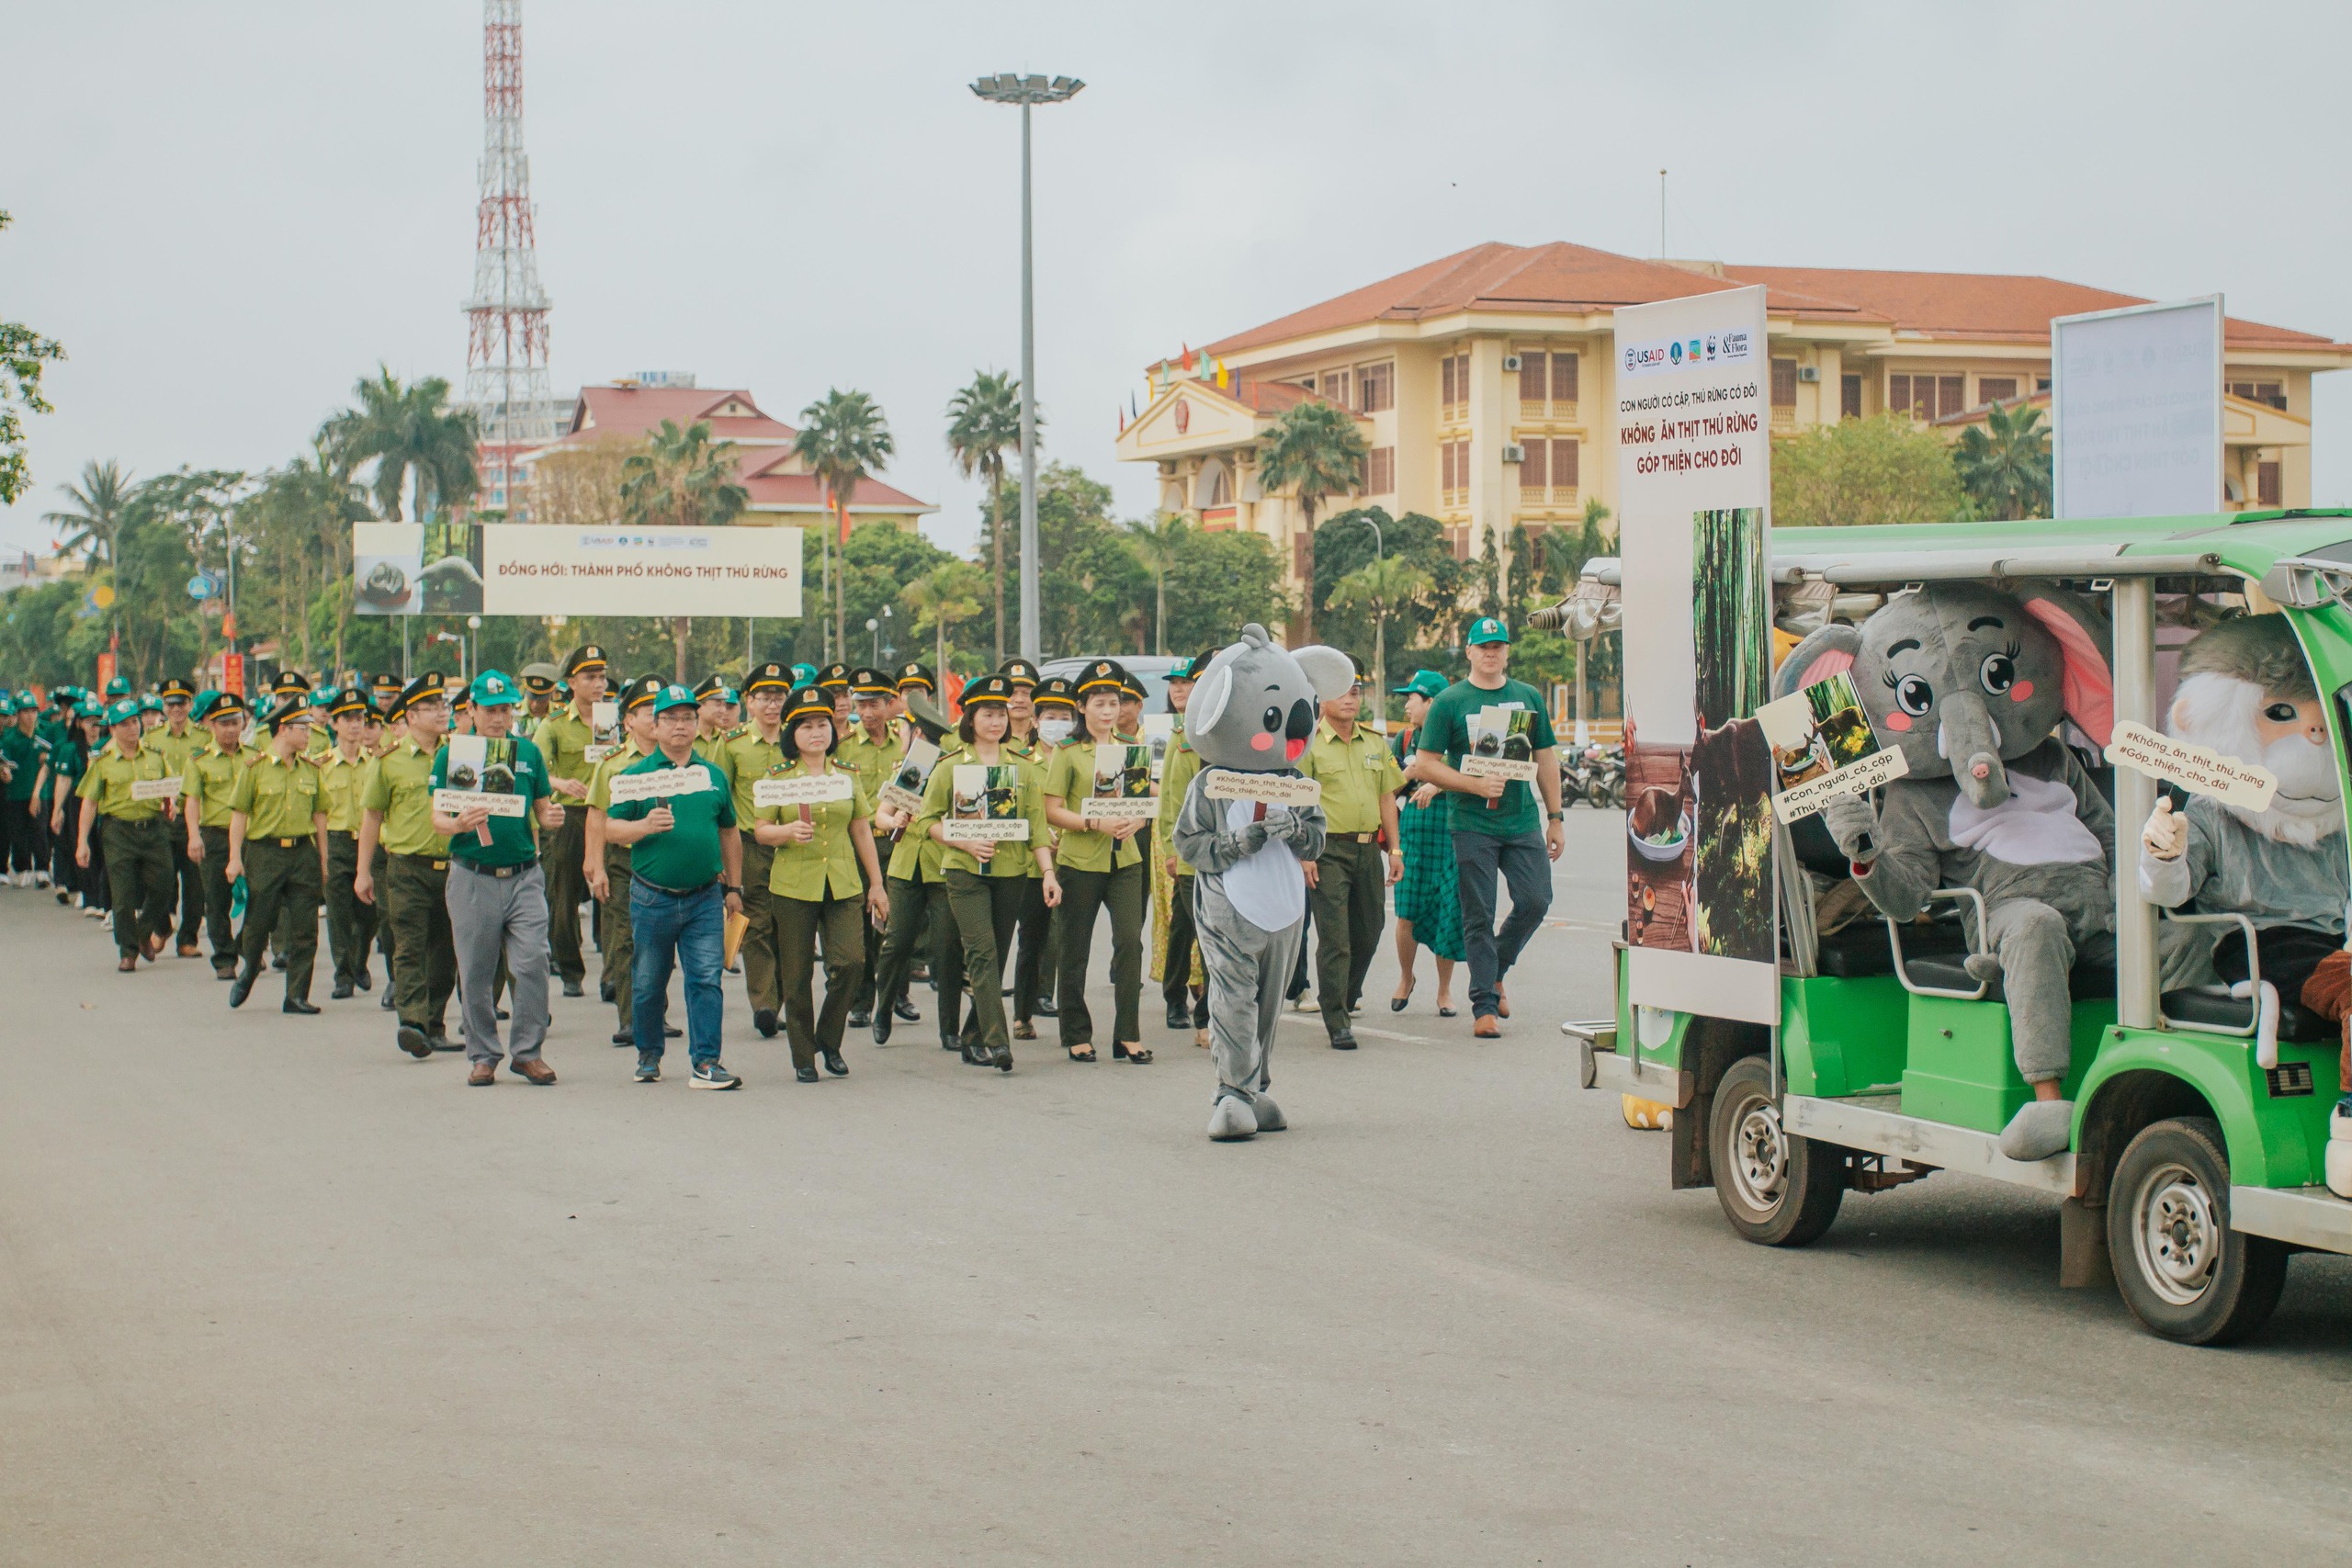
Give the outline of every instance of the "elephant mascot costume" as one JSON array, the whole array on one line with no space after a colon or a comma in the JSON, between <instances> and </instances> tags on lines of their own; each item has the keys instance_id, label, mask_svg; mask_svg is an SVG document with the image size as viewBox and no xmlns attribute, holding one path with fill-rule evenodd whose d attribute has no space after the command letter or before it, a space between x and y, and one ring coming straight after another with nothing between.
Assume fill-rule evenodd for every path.
<instances>
[{"instance_id":1,"label":"elephant mascot costume","mask_svg":"<svg viewBox=\"0 0 2352 1568\"><path fill-rule=\"evenodd\" d=\"M1972 887L1984 899L1986 930L1975 937L1969 974L2002 985L2018 1067L2035 1093L2001 1134L2001 1151L2012 1159L2039 1160L2064 1152L2071 1137L2072 1104L2060 1097L2071 1063L2070 969L2078 962L2113 962L2114 813L2073 750L2054 733L2063 716L2100 749L2113 728L2113 694L2107 626L2087 604L2069 595L2032 591L2011 594L1968 583L1935 583L1894 597L1860 626L1828 626L1798 644L1775 679L1781 695L1849 668L1873 728L1905 754L1909 775L1889 784L1876 811L1863 796L1841 796L1824 812L1825 823L1871 903L1898 922L1917 918L1932 890Z\"/></svg>"},{"instance_id":2,"label":"elephant mascot costume","mask_svg":"<svg viewBox=\"0 0 2352 1568\"><path fill-rule=\"evenodd\" d=\"M1302 863L1320 857L1326 821L1318 806L1291 807L1210 796L1205 790L1220 773L1295 773L1318 723L1322 701L1343 694L1355 681L1352 662L1340 651L1317 645L1288 651L1272 643L1262 626L1245 626L1239 641L1217 653L1192 694L1185 716L1187 740L1202 760L1174 823L1174 849L1194 871L1195 927L1206 980L1211 1047L1220 1080L1207 1131L1217 1141L1237 1141L1284 1128L1286 1119L1269 1095L1269 1063L1287 979L1303 939L1306 901Z\"/></svg>"}]
</instances>

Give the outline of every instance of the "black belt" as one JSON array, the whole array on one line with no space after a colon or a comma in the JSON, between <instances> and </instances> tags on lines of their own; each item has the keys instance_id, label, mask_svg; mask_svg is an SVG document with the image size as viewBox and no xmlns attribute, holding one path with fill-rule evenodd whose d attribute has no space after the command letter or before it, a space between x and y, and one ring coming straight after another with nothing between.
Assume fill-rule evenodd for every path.
<instances>
[{"instance_id":1,"label":"black belt","mask_svg":"<svg viewBox=\"0 0 2352 1568\"><path fill-rule=\"evenodd\" d=\"M509 879L536 868L538 863L536 858L517 864L498 866L484 866L462 858L452 856L453 863L459 867L478 874L501 879Z\"/></svg>"},{"instance_id":2,"label":"black belt","mask_svg":"<svg viewBox=\"0 0 2352 1568\"><path fill-rule=\"evenodd\" d=\"M674 898L684 898L695 897L717 886L717 878L691 889L676 889L653 882L640 874L632 874L632 886L646 887Z\"/></svg>"},{"instance_id":3,"label":"black belt","mask_svg":"<svg viewBox=\"0 0 2352 1568\"><path fill-rule=\"evenodd\" d=\"M435 871L446 871L448 863L447 858L435 858L424 855L390 852L389 857L393 860L424 863Z\"/></svg>"}]
</instances>

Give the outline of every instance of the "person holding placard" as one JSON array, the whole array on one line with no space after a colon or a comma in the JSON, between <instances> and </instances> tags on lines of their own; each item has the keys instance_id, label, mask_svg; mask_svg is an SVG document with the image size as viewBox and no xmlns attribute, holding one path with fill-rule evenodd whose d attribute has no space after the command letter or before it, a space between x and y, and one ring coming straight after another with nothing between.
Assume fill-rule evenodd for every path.
<instances>
[{"instance_id":1,"label":"person holding placard","mask_svg":"<svg viewBox=\"0 0 2352 1568\"><path fill-rule=\"evenodd\" d=\"M457 981L457 963L446 897L450 840L433 826L432 773L449 720L442 674L430 671L404 686L390 716L404 720L402 738L389 752L371 762L361 789L362 815L354 895L363 902L374 902L382 888L382 922L394 932L390 970L399 1048L419 1059L458 1048L446 1035L446 1011ZM374 854L379 844L385 852L381 883L375 878Z\"/></svg>"},{"instance_id":2,"label":"person holding placard","mask_svg":"<svg viewBox=\"0 0 2352 1568\"><path fill-rule=\"evenodd\" d=\"M933 767L912 832L940 846L947 908L960 936L966 981L971 996L978 1039L964 1048L964 1060L1010 1072L1012 1061L1001 996L1001 957L1009 948L1034 866L1046 905L1058 905L1061 897L1043 809L1043 768L1007 743L1011 683L1002 674L970 682L962 693L961 750Z\"/></svg>"},{"instance_id":3,"label":"person holding placard","mask_svg":"<svg viewBox=\"0 0 2352 1568\"><path fill-rule=\"evenodd\" d=\"M232 911L234 900L232 880L227 874L231 803L239 775L259 754L243 739L248 710L244 701L233 692L213 695L201 715L211 739L188 757L184 769L182 811L187 856L198 865L205 912L205 928L217 980L233 980L241 954Z\"/></svg>"},{"instance_id":4,"label":"person holding placard","mask_svg":"<svg viewBox=\"0 0 2352 1568\"><path fill-rule=\"evenodd\" d=\"M161 952L176 889L172 874L163 803L176 796L179 781L167 778L164 756L141 749L142 716L137 701L124 697L107 709L110 743L91 762L77 789L81 798L91 805L78 826L76 863L86 868L91 861L90 838L95 822L104 822L103 845L121 973L132 972L141 955L153 961Z\"/></svg>"},{"instance_id":5,"label":"person holding placard","mask_svg":"<svg viewBox=\"0 0 2352 1568\"><path fill-rule=\"evenodd\" d=\"M632 858L629 844L612 841L606 834L610 777L655 753L652 702L665 684L658 676L643 675L623 683L618 694L623 738L617 749L598 761L591 775L584 845L586 886L598 906L598 933L601 960L600 993L614 1003L619 1019L611 1043L633 1048L638 1043L635 1032L633 930L629 914Z\"/></svg>"},{"instance_id":6,"label":"person holding placard","mask_svg":"<svg viewBox=\"0 0 2352 1568\"><path fill-rule=\"evenodd\" d=\"M550 955L545 872L539 859L538 830L555 833L562 822L542 751L533 741L511 734L520 691L507 676L494 670L479 674L469 687L476 733L451 739L437 751L430 775L434 831L448 835L451 866L444 894L458 974L464 1038L472 1088L492 1086L503 1055L512 1073L537 1086L552 1085L557 1077L540 1057L549 1021L548 987ZM501 959L505 962L514 1016L503 1053L499 1037L496 1003Z\"/></svg>"},{"instance_id":7,"label":"person holding placard","mask_svg":"<svg viewBox=\"0 0 2352 1568\"><path fill-rule=\"evenodd\" d=\"M1401 874L1396 795L1405 779L1380 737L1358 722L1366 674L1360 660L1354 660L1355 682L1345 693L1323 702L1321 720L1298 770L1319 784L1327 829L1320 854L1303 864L1317 940L1317 1000L1332 1049L1356 1049L1350 1021L1377 946L1384 919L1385 888Z\"/></svg>"},{"instance_id":8,"label":"person holding placard","mask_svg":"<svg viewBox=\"0 0 2352 1568\"><path fill-rule=\"evenodd\" d=\"M360 903L355 895L359 823L365 812L360 800L368 764L367 734L373 709L364 687L356 684L337 691L328 709L335 743L317 762L327 811L327 863L324 890L331 955L334 972L332 999L349 999L356 990L372 989L368 956L376 936L377 912L373 906Z\"/></svg>"},{"instance_id":9,"label":"person holding placard","mask_svg":"<svg viewBox=\"0 0 2352 1568\"><path fill-rule=\"evenodd\" d=\"M878 954L869 966L869 976L850 1016L854 1025L869 995L876 1000L870 1015L875 1043L881 1045L890 1039L893 1019L921 1020L907 995L914 953L924 950L935 991L938 1036L943 1050L967 1049L960 1025L963 960L953 918L947 909L942 846L922 832L905 828L922 809L921 795L909 803L899 786L883 792L896 799L876 799L876 829L897 828L885 868L891 916L876 947L875 931L868 929L868 952ZM922 742L932 755L929 777L960 761L960 741L948 739L945 750ZM888 1008L878 1005L883 998L892 998Z\"/></svg>"},{"instance_id":10,"label":"person holding placard","mask_svg":"<svg viewBox=\"0 0 2352 1568\"><path fill-rule=\"evenodd\" d=\"M311 1015L322 1010L308 999L317 948L318 917L325 874L325 805L317 769L305 753L311 721L305 695L285 697L268 717L271 743L263 755L241 769L231 802L227 876L232 883L243 876L248 882L247 909L242 934L242 966L228 993L231 1008L242 1007L259 977L273 935L285 915L281 942L286 960L283 1013Z\"/></svg>"},{"instance_id":11,"label":"person holding placard","mask_svg":"<svg viewBox=\"0 0 2352 1568\"><path fill-rule=\"evenodd\" d=\"M789 696L783 719L791 754L754 785L756 840L775 849L768 888L774 907L787 1032L798 1082L818 1083L817 1058L835 1076L847 1075L840 1046L858 970L865 965L865 916L887 926L890 911L871 830L873 802L859 787L855 774L831 762L837 741L831 699L819 688L802 687ZM811 984L820 945L827 986L822 1015L817 1013Z\"/></svg>"},{"instance_id":12,"label":"person holding placard","mask_svg":"<svg viewBox=\"0 0 2352 1568\"><path fill-rule=\"evenodd\" d=\"M1195 1045L1205 1050L1208 1044L1206 987L1198 958L1193 901L1193 871L1174 850L1174 823L1192 779L1200 771L1200 757L1186 737L1183 716L1193 687L1216 653L1213 649L1177 665L1167 676L1168 702L1176 723L1163 766L1155 848L1159 863L1155 868L1153 894L1155 962L1166 1008L1165 1021L1170 1030L1192 1029Z\"/></svg>"},{"instance_id":13,"label":"person holding placard","mask_svg":"<svg viewBox=\"0 0 2352 1568\"><path fill-rule=\"evenodd\" d=\"M743 691L748 721L720 743L712 757L730 792L737 824L752 822L756 808L752 792L756 782L785 759L781 715L792 679L786 666L773 661L753 667ZM764 895L775 850L739 835L742 857L740 885L748 890L741 912L746 922L739 953L756 1031L765 1039L777 1032L783 1005L772 903Z\"/></svg>"},{"instance_id":14,"label":"person holding placard","mask_svg":"<svg viewBox=\"0 0 2352 1568\"><path fill-rule=\"evenodd\" d=\"M1475 622L1465 638L1470 674L1432 700L1418 740L1416 776L1450 792L1458 898L1468 961L1475 1037L1496 1038L1510 1007L1501 982L1544 919L1553 897L1550 865L1566 849L1555 737L1541 693L1533 686L1507 678L1511 636L1502 621L1488 615ZM1519 748L1484 731L1474 743L1473 724L1492 709L1513 744L1524 737L1526 758L1510 755ZM1509 886L1512 909L1499 931L1495 926L1498 874ZM1540 833L1535 800L1541 793L1543 819Z\"/></svg>"},{"instance_id":15,"label":"person holding placard","mask_svg":"<svg viewBox=\"0 0 2352 1568\"><path fill-rule=\"evenodd\" d=\"M1048 962L1057 948L1054 936L1058 910L1045 904L1042 893L1042 879L1032 862L1026 869L1027 880L1018 923L1019 954L1012 968L1013 1007L1012 1039L1035 1040L1034 1015L1055 1016L1057 1010L1049 994L1054 980ZM1000 671L1012 685L1012 696L1008 707L1011 722L1007 743L1031 759L1041 772L1061 739L1066 739L1075 720L1075 705L1067 679L1042 680L1035 666L1023 660L1008 660ZM1048 741L1044 728L1050 716L1058 732Z\"/></svg>"},{"instance_id":16,"label":"person holding placard","mask_svg":"<svg viewBox=\"0 0 2352 1568\"><path fill-rule=\"evenodd\" d=\"M1140 1042L1141 926L1146 893L1142 848L1138 841L1158 809L1156 797L1133 795L1128 789L1129 758L1142 748L1129 746L1116 729L1128 679L1123 666L1100 659L1088 664L1074 685L1086 729L1051 759L1044 785L1047 821L1062 833L1055 854L1063 892L1057 989L1060 1042L1072 1061L1094 1062L1092 1020L1084 994L1097 912L1108 907L1113 927L1112 976L1114 992L1114 1056L1141 1065L1153 1058ZM1102 767L1107 760L1116 764L1107 776ZM1131 811L1131 803L1147 807L1140 815Z\"/></svg>"},{"instance_id":17,"label":"person holding placard","mask_svg":"<svg viewBox=\"0 0 2352 1568\"><path fill-rule=\"evenodd\" d=\"M561 675L571 694L568 705L551 713L536 727L532 738L545 757L565 818L545 852L552 963L565 997L582 997L585 973L579 909L587 887L585 839L590 773L604 752L591 758L590 750L610 742L598 732L595 709L606 695L608 662L602 646L592 643L574 649L564 660Z\"/></svg>"},{"instance_id":18,"label":"person holding placard","mask_svg":"<svg viewBox=\"0 0 2352 1568\"><path fill-rule=\"evenodd\" d=\"M163 682L157 692L164 715L164 725L145 737L141 744L162 750L171 773L183 774L190 757L209 744L209 737L190 721L195 691L187 680L173 676ZM182 834L172 834L174 872L178 896L177 954L181 957L198 956L197 935L206 908L198 858L188 852ZM165 814L176 825L184 810L184 804L175 803Z\"/></svg>"},{"instance_id":19,"label":"person holding placard","mask_svg":"<svg viewBox=\"0 0 2352 1568\"><path fill-rule=\"evenodd\" d=\"M876 803L873 832L894 845L914 812L882 800L885 785L907 751L911 731L893 717L899 690L891 676L873 668L859 668L850 674L850 693L856 722L842 737L833 761L858 774L860 787ZM865 1028L875 1021L875 981L889 957L886 932L870 926L865 934L865 951L876 959L864 971L847 1019L850 1028ZM905 1021L920 1021L921 1015L904 995L904 969L896 970L890 1012ZM921 921L925 910L919 897L910 908L893 888L893 903L902 918ZM888 876L899 877L895 849L888 856ZM886 1021L877 1028L876 1043L887 1040L889 1027Z\"/></svg>"}]
</instances>

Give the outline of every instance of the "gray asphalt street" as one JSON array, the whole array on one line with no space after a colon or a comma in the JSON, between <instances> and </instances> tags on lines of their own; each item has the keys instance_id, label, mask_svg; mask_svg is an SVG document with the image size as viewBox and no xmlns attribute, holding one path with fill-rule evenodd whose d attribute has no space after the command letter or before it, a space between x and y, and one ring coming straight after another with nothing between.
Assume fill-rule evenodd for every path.
<instances>
[{"instance_id":1,"label":"gray asphalt street","mask_svg":"<svg viewBox=\"0 0 2352 1568\"><path fill-rule=\"evenodd\" d=\"M1556 1021L1601 1003L1622 850L1619 821L1577 811L1551 925L1511 985L1516 1017L1495 1044L1431 1012L1432 976L1403 1014L1386 1011L1394 959L1374 967L1359 1053L1332 1054L1311 1019L1288 1023L1274 1080L1294 1130L1228 1147L1203 1137L1214 1078L1204 1054L1149 1022L1156 1064L1080 1066L1032 1043L1009 1078L961 1066L914 1026L886 1049L854 1043L848 1079L804 1089L730 995L728 1058L748 1088L718 1095L630 1082L603 1007L558 1002L554 1089L466 1089L459 1059L408 1060L370 998L285 1018L273 975L241 1014L196 959L119 978L99 929L30 892L0 889L0 1530L6 1564L220 1564L2173 1562L2339 1560L2352 1527L2343 1441L2352 1426L2352 1263L2299 1258L2272 1326L2239 1350L2185 1350L2139 1334L2110 1292L2060 1292L2054 1204L1950 1175L1849 1205L1820 1245L1780 1253L1736 1240L1709 1194L1668 1191L1662 1135L1626 1130L1612 1099L1580 1092Z\"/></svg>"}]
</instances>

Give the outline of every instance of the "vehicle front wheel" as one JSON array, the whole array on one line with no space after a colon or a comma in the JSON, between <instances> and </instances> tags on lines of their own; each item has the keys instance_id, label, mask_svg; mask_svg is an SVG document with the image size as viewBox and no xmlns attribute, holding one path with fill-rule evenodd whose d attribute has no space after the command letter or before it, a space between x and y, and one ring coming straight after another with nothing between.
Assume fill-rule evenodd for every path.
<instances>
[{"instance_id":1,"label":"vehicle front wheel","mask_svg":"<svg viewBox=\"0 0 2352 1568\"><path fill-rule=\"evenodd\" d=\"M2220 1125L2210 1118L2181 1118L2154 1122L2134 1136L2118 1162L2109 1196L2108 1232L2111 1261L2124 1303L2144 1327L2161 1337L2193 1345L2230 1344L2257 1330L2274 1312L2283 1288L2288 1251L2278 1241L2235 1232L2228 1224L2229 1166Z\"/></svg>"},{"instance_id":2,"label":"vehicle front wheel","mask_svg":"<svg viewBox=\"0 0 2352 1568\"><path fill-rule=\"evenodd\" d=\"M1715 1190L1727 1220L1743 1237L1765 1246L1806 1246L1827 1230L1837 1215L1847 1183L1843 1153L1836 1147L1784 1133L1766 1058L1751 1055L1733 1064L1715 1090L1709 1126L1710 1155Z\"/></svg>"}]
</instances>

